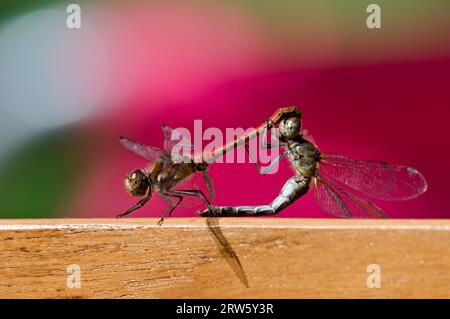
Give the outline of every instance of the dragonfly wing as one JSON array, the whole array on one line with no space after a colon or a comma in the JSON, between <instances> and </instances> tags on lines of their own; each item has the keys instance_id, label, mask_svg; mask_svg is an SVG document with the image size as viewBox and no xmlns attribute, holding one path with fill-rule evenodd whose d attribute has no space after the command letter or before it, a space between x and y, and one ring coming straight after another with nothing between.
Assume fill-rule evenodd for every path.
<instances>
[{"instance_id":1,"label":"dragonfly wing","mask_svg":"<svg viewBox=\"0 0 450 319\"><path fill-rule=\"evenodd\" d=\"M213 202L215 198L215 190L214 185L212 179L210 175L207 171L203 171L202 174L209 196L210 201Z\"/></svg>"},{"instance_id":2,"label":"dragonfly wing","mask_svg":"<svg viewBox=\"0 0 450 319\"><path fill-rule=\"evenodd\" d=\"M176 185L171 189L176 190L198 190L202 192L206 197L211 204L214 197L214 189L211 194L209 187L213 184L211 180L211 184L209 184L208 180L198 172L196 172L187 178ZM205 203L202 199L194 196L187 195L183 195L183 201L180 205L180 207L191 208L200 206Z\"/></svg>"},{"instance_id":3,"label":"dragonfly wing","mask_svg":"<svg viewBox=\"0 0 450 319\"><path fill-rule=\"evenodd\" d=\"M323 176L327 176L344 184L370 197L387 201L406 200L414 198L424 193L427 189L427 183L423 175L418 171L412 167L389 164L385 162L377 161L356 160L341 155L331 154L322 154L322 158L319 164L319 173Z\"/></svg>"},{"instance_id":4,"label":"dragonfly wing","mask_svg":"<svg viewBox=\"0 0 450 319\"><path fill-rule=\"evenodd\" d=\"M164 140L164 144L163 149L171 154L175 144L177 147L176 152L175 152L177 156L191 156L194 150L194 146L192 145L190 140L190 136L186 136L181 129L174 129L164 124L163 123L162 128ZM180 151L184 154L179 154Z\"/></svg>"},{"instance_id":5,"label":"dragonfly wing","mask_svg":"<svg viewBox=\"0 0 450 319\"><path fill-rule=\"evenodd\" d=\"M128 150L144 159L145 159L151 162L161 157L166 153L161 149L138 143L125 137L121 136L120 139L121 144Z\"/></svg>"},{"instance_id":6,"label":"dragonfly wing","mask_svg":"<svg viewBox=\"0 0 450 319\"><path fill-rule=\"evenodd\" d=\"M367 200L358 197L334 182L319 174L314 180L315 188L315 197L319 206L327 212L332 215L343 218L385 218L389 217L383 212L383 210L373 203Z\"/></svg>"},{"instance_id":7,"label":"dragonfly wing","mask_svg":"<svg viewBox=\"0 0 450 319\"><path fill-rule=\"evenodd\" d=\"M172 189L176 190L191 190L198 189L198 174L193 174L193 175L184 180L178 184ZM200 206L202 202L199 198L192 196L187 195L183 195L183 200L181 204L180 203L180 207L187 208L191 208Z\"/></svg>"},{"instance_id":8,"label":"dragonfly wing","mask_svg":"<svg viewBox=\"0 0 450 319\"><path fill-rule=\"evenodd\" d=\"M176 141L173 141L172 138L173 129L170 127L164 124L161 127L162 129L164 141L163 147L165 151L170 152L173 146L174 144L175 146Z\"/></svg>"}]
</instances>

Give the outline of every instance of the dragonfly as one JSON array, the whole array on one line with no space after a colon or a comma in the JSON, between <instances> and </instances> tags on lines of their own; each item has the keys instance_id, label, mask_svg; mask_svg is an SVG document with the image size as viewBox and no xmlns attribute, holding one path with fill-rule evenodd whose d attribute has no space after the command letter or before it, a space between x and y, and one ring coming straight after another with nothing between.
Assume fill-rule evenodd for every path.
<instances>
[{"instance_id":1,"label":"dragonfly","mask_svg":"<svg viewBox=\"0 0 450 319\"><path fill-rule=\"evenodd\" d=\"M148 204L155 190L167 204L166 209L158 223L160 226L166 216L171 216L174 210L185 202L193 204L184 198L189 197L203 202L209 209L213 209L211 203L214 199L215 193L213 182L208 172L208 166L227 152L245 143L262 133L270 123L278 121L281 116L286 116L291 110L287 108L282 113L277 112L263 124L241 136L236 138L231 142L206 152L195 152L194 148L184 139L182 134L176 134L175 130L166 125L162 125L164 140L163 149L142 144L123 136L119 138L121 144L129 151L147 161L148 165L143 169L135 169L125 176L124 182L125 190L133 197L142 197L139 201L122 213L116 216L116 218L124 217ZM191 149L187 154L180 154L174 151L175 144L180 149ZM206 192L199 187L198 178L199 174L203 179L206 186ZM184 206L189 207L189 204Z\"/></svg>"},{"instance_id":2,"label":"dragonfly","mask_svg":"<svg viewBox=\"0 0 450 319\"><path fill-rule=\"evenodd\" d=\"M316 202L323 210L332 215L343 218L388 218L387 214L370 199L377 199L387 201L401 201L415 198L427 191L427 183L425 177L415 168L407 166L391 164L382 161L364 160L357 160L342 155L321 153L316 145L303 135L301 122L302 116L301 111L294 107L289 107L289 113L282 108L278 110L279 116L273 116L276 120L267 124L266 128L278 126L278 145L285 149L274 161L262 170L246 143L246 149L261 174L267 174L284 157L288 158L296 174L287 180L278 196L270 204L253 206L212 206L207 210L196 212L201 216L244 216L275 215L306 194L310 188L314 188ZM263 146L269 148L275 146L269 143Z\"/></svg>"}]
</instances>

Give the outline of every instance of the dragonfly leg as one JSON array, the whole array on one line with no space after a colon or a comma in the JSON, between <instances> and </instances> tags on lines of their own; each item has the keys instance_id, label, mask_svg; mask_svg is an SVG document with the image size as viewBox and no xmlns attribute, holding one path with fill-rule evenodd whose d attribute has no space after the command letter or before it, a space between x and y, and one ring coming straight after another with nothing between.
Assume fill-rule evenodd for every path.
<instances>
[{"instance_id":1,"label":"dragonfly leg","mask_svg":"<svg viewBox=\"0 0 450 319\"><path fill-rule=\"evenodd\" d=\"M266 121L266 124L264 129L261 135L262 135L263 138L260 144L261 148L266 149L270 149L273 147L279 146L279 143L275 144L273 143L268 143L266 139L267 139L267 135L268 129L272 129L273 127L273 123L270 122L270 119ZM277 136L272 134L273 132L272 130L271 133L271 141L273 137L277 138ZM248 144L248 140L247 143L245 144Z\"/></svg>"},{"instance_id":2,"label":"dragonfly leg","mask_svg":"<svg viewBox=\"0 0 450 319\"><path fill-rule=\"evenodd\" d=\"M204 217L220 217L253 216L276 215L282 210L290 205L295 201L308 192L311 178L298 175L291 178L286 182L278 196L268 205L248 206L222 206L224 207L213 206L213 210L209 209L203 211L197 212L198 215Z\"/></svg>"},{"instance_id":3,"label":"dragonfly leg","mask_svg":"<svg viewBox=\"0 0 450 319\"><path fill-rule=\"evenodd\" d=\"M176 190L171 193L175 193L174 194L188 195L196 197L202 200L206 205L211 212L214 212L214 206L212 206L210 202L203 192L200 190L195 189L193 190Z\"/></svg>"},{"instance_id":4,"label":"dragonfly leg","mask_svg":"<svg viewBox=\"0 0 450 319\"><path fill-rule=\"evenodd\" d=\"M150 199L151 198L151 194L147 195L147 196L140 200L134 205L122 213L117 215L116 218L121 218L129 214L138 209L143 207Z\"/></svg>"},{"instance_id":5,"label":"dragonfly leg","mask_svg":"<svg viewBox=\"0 0 450 319\"><path fill-rule=\"evenodd\" d=\"M159 221L158 220L158 225L161 226L166 216L168 216L170 217L172 213L179 205L182 202L183 198L182 196L174 194L168 193L162 193L160 192L159 194L163 200L165 200L168 204L168 205L163 215ZM177 203L174 206L172 200L168 197L174 197L178 199Z\"/></svg>"},{"instance_id":6,"label":"dragonfly leg","mask_svg":"<svg viewBox=\"0 0 450 319\"><path fill-rule=\"evenodd\" d=\"M269 173L278 162L288 154L288 151L285 152L281 154L265 168L261 168L257 160L254 156L254 155L251 151L248 144L245 144L245 148L249 155L252 162L254 163L261 175L265 175Z\"/></svg>"}]
</instances>

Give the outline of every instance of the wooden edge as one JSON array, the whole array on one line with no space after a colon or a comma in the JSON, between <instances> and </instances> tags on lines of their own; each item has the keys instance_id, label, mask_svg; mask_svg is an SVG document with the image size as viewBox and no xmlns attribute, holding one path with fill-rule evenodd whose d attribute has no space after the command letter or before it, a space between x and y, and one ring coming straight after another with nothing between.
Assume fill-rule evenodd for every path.
<instances>
[{"instance_id":1,"label":"wooden edge","mask_svg":"<svg viewBox=\"0 0 450 319\"><path fill-rule=\"evenodd\" d=\"M449 298L449 258L450 220L392 220L293 219L283 218L168 218L161 227L156 219L4 219L0 220L0 298Z\"/></svg>"},{"instance_id":2,"label":"wooden edge","mask_svg":"<svg viewBox=\"0 0 450 319\"><path fill-rule=\"evenodd\" d=\"M418 229L442 231L446 231L450 230L450 219L336 219L332 218L326 219L290 218L218 218L221 227L244 228L248 227L269 228L289 228L322 229ZM106 218L95 218L91 219L83 218L71 218L69 219L59 218L53 219L0 219L0 230L13 229L35 229L70 228L150 228L162 229L174 227L191 228L203 228L208 227L205 218L167 218L161 226L158 225L159 218L126 218L122 219Z\"/></svg>"}]
</instances>

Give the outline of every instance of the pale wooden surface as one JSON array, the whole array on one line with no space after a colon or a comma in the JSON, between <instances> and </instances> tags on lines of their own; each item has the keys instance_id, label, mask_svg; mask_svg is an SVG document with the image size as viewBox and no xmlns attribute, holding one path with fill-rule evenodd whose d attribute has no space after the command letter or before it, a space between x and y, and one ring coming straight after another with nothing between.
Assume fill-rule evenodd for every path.
<instances>
[{"instance_id":1,"label":"pale wooden surface","mask_svg":"<svg viewBox=\"0 0 450 319\"><path fill-rule=\"evenodd\" d=\"M335 219L225 218L219 220L220 229L236 255L224 249L203 218L187 219L167 219L162 228L156 225L157 219L65 219L43 220L0 220L0 298L93 298L125 298L129 297L158 298L214 298L218 297L255 298L327 298L332 297L449 298L449 264L450 220L341 220ZM381 268L381 288L367 289L368 264L379 264ZM67 288L67 268L71 263L81 266L81 288ZM242 265L240 271L236 256Z\"/></svg>"}]
</instances>

